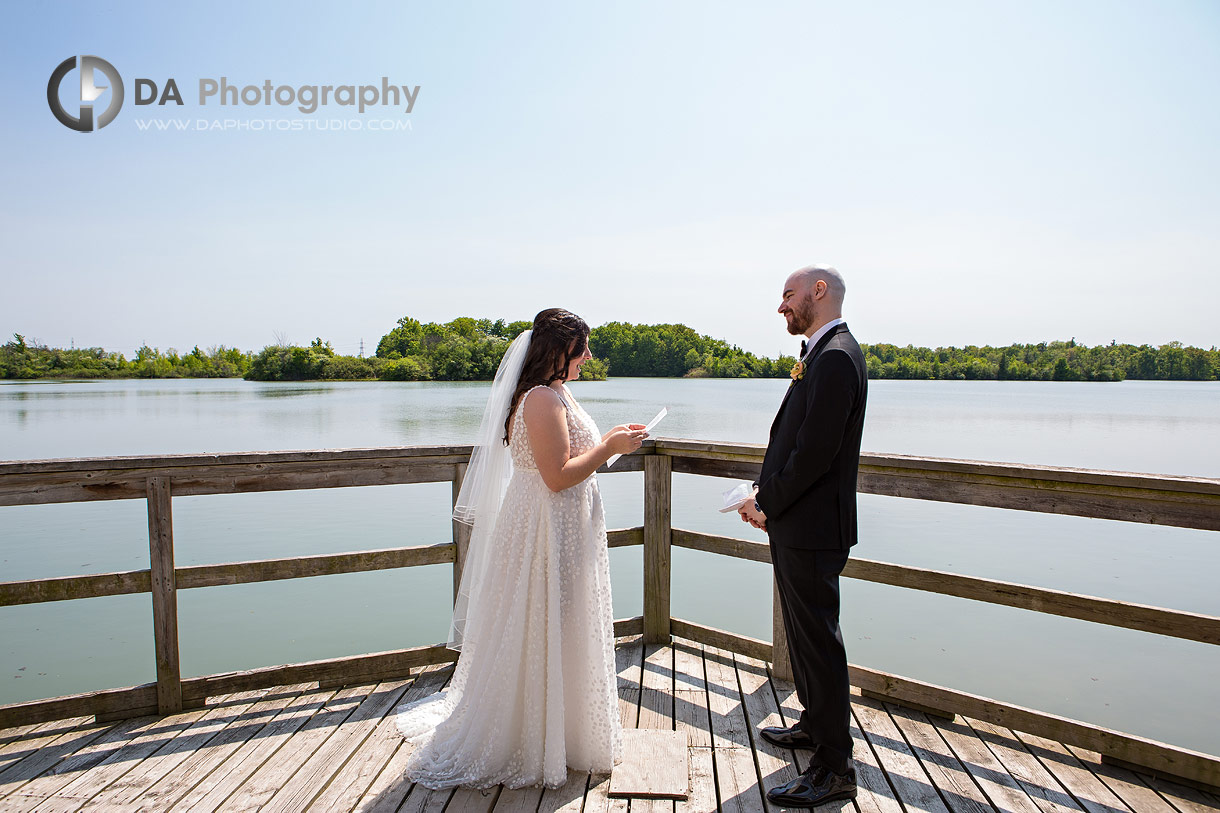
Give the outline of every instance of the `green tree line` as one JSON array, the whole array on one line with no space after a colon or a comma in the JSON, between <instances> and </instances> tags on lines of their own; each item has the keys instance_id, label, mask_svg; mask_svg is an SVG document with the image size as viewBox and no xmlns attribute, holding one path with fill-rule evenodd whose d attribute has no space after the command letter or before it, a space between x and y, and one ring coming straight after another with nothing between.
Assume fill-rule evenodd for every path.
<instances>
[{"instance_id":1,"label":"green tree line","mask_svg":"<svg viewBox=\"0 0 1220 813\"><path fill-rule=\"evenodd\" d=\"M336 354L330 343L317 338L308 346L276 344L254 353L221 346L179 354L175 349L139 348L133 358L99 348L59 349L28 341L20 333L0 347L0 379L101 378L241 377L261 381L338 380L491 380L509 343L531 323L463 317L439 325L404 317L378 343L375 354L368 358ZM1110 343L1089 348L1072 341L1047 343L934 348L881 344L863 345L871 379L1114 381L1126 379L1163 380L1220 380L1220 350L1184 346L1177 341L1158 346ZM582 379L600 380L609 376L718 377L787 377L795 357L764 358L679 324L650 325L613 322L592 329L589 346L595 358L583 366Z\"/></svg>"},{"instance_id":2,"label":"green tree line","mask_svg":"<svg viewBox=\"0 0 1220 813\"><path fill-rule=\"evenodd\" d=\"M870 378L893 379L966 380L1118 381L1126 379L1151 380L1217 380L1220 376L1220 351L1214 345L1209 351L1172 342L1159 346L1110 343L1091 347L1078 344L1073 340L1036 344L1014 344L1006 347L974 346L941 348L899 347L889 344L861 345L866 355Z\"/></svg>"},{"instance_id":3,"label":"green tree line","mask_svg":"<svg viewBox=\"0 0 1220 813\"><path fill-rule=\"evenodd\" d=\"M462 317L444 324L427 323L405 316L379 341L374 357L363 359L334 355L329 345L318 339L309 347L267 347L256 357L246 378L261 380L296 380L318 378L377 378L383 380L491 380L510 342L530 326L531 322L481 319ZM620 376L778 377L788 375L796 358L782 357L774 361L748 353L721 340L698 334L686 325L638 325L614 322L592 329L589 342L593 358L582 367L582 380L604 380L610 372Z\"/></svg>"},{"instance_id":4,"label":"green tree line","mask_svg":"<svg viewBox=\"0 0 1220 813\"><path fill-rule=\"evenodd\" d=\"M123 354L98 347L65 349L54 348L35 342L27 342L23 335L14 333L12 340L0 346L0 379L74 378L222 378L239 377L246 374L254 357L252 353L219 345L204 351L196 346L188 353L181 355L174 349L164 351L146 346L139 347L134 358L129 360Z\"/></svg>"},{"instance_id":5,"label":"green tree line","mask_svg":"<svg viewBox=\"0 0 1220 813\"><path fill-rule=\"evenodd\" d=\"M796 361L795 357L782 355L774 360L752 354L722 340L699 334L691 328L681 324L648 325L611 322L591 330L589 348L596 358L604 359L612 374L622 376L700 377L734 378L787 377Z\"/></svg>"}]
</instances>

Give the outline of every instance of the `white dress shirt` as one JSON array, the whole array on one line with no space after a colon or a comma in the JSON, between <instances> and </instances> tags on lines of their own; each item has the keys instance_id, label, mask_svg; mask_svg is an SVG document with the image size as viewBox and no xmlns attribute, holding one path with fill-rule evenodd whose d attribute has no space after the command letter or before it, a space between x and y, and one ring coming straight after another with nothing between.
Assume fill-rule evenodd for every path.
<instances>
[{"instance_id":1,"label":"white dress shirt","mask_svg":"<svg viewBox=\"0 0 1220 813\"><path fill-rule=\"evenodd\" d=\"M836 326L845 322L844 318L840 317L830 321L821 327L810 336L806 341L806 352L800 361L805 362L820 339Z\"/></svg>"}]
</instances>

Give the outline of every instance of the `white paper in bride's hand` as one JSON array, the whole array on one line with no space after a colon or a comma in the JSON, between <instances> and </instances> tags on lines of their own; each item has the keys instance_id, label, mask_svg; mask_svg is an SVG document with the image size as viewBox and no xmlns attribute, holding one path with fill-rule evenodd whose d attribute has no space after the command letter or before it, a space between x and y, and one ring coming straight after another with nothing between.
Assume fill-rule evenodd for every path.
<instances>
[{"instance_id":1,"label":"white paper in bride's hand","mask_svg":"<svg viewBox=\"0 0 1220 813\"><path fill-rule=\"evenodd\" d=\"M734 511L741 507L746 501L750 499L753 493L753 485L750 483L742 483L722 493L723 502L723 506L718 509L721 513L726 513L730 511Z\"/></svg>"},{"instance_id":2,"label":"white paper in bride's hand","mask_svg":"<svg viewBox=\"0 0 1220 813\"><path fill-rule=\"evenodd\" d=\"M650 432L667 414L667 408L663 407L660 411L645 427L644 432ZM608 468L612 467L622 454L615 454L608 459L605 465Z\"/></svg>"}]
</instances>

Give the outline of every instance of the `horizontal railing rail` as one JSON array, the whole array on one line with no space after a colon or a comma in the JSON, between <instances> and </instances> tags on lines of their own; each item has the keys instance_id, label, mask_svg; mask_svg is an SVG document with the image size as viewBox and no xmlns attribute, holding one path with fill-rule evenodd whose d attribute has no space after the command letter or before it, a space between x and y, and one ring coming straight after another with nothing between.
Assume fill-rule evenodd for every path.
<instances>
[{"instance_id":1,"label":"horizontal railing rail","mask_svg":"<svg viewBox=\"0 0 1220 813\"><path fill-rule=\"evenodd\" d=\"M0 706L0 728L92 713L104 720L197 707L214 694L315 680L327 686L399 677L419 665L451 661L457 655L443 646L434 645L182 679L178 659L176 594L177 590L450 563L456 591L468 541L468 527L454 522L451 540L430 545L179 567L174 564L171 503L178 496L450 481L454 500L463 479L471 447L454 445L194 455L139 456L0 462L0 506L144 498L149 508L150 569L0 583L0 606L151 592L158 679L155 683ZM893 455L861 455L859 489L863 493L1220 531L1220 480ZM615 621L615 635L641 634L647 642L663 643L676 636L770 661L776 677L791 678L778 601L774 601L772 643L672 617L670 610L671 550L675 546L769 564L768 544L671 527L672 473L756 479L765 449L762 445L659 438L616 464L615 471L644 471L644 524L609 532L610 547L644 547L644 607L642 616ZM1220 785L1220 758L907 678L853 665L850 678L866 694L939 714L959 713L1097 750L1108 759L1212 786ZM1212 644L1220 643L1220 617L853 557L843 573L848 577Z\"/></svg>"},{"instance_id":2,"label":"horizontal railing rail","mask_svg":"<svg viewBox=\"0 0 1220 813\"><path fill-rule=\"evenodd\" d=\"M1208 530L1220 530L1220 479L1120 472L896 455L865 454L860 457L858 491L864 493L1049 513L1167 525ZM765 445L658 439L653 451L674 458L673 471L745 479L756 479L765 450Z\"/></svg>"},{"instance_id":3,"label":"horizontal railing rail","mask_svg":"<svg viewBox=\"0 0 1220 813\"><path fill-rule=\"evenodd\" d=\"M852 556L841 575L850 578L974 600L1212 644L1220 644L1220 617L1084 595L1015 583L863 559ZM672 545L680 547L771 564L771 554L769 544L676 529L672 530Z\"/></svg>"}]
</instances>

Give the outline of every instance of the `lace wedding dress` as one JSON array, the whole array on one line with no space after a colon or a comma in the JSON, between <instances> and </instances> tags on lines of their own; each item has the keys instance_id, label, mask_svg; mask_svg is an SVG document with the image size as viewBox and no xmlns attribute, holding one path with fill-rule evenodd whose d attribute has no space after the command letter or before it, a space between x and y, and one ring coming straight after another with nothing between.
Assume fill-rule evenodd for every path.
<instances>
[{"instance_id":1,"label":"lace wedding dress","mask_svg":"<svg viewBox=\"0 0 1220 813\"><path fill-rule=\"evenodd\" d=\"M404 772L407 778L427 787L558 786L566 781L568 768L608 773L621 756L621 732L618 709L608 552L602 501L595 477L559 492L549 490L534 464L523 416L524 395L512 421L510 451L514 469L494 528L491 570L481 594L471 600L461 652L448 690L397 708L398 731L415 746ZM601 437L590 416L565 391L563 395L572 456L588 451Z\"/></svg>"}]
</instances>

